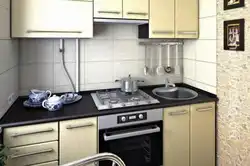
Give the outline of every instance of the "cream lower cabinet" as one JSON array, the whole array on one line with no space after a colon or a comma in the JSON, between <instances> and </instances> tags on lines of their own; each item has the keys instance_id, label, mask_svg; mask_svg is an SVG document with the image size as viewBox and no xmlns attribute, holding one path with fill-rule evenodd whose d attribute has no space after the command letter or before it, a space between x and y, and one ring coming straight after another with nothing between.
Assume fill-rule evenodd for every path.
<instances>
[{"instance_id":1,"label":"cream lower cabinet","mask_svg":"<svg viewBox=\"0 0 250 166\"><path fill-rule=\"evenodd\" d=\"M9 148L9 155L7 163L7 166L23 166L34 165L39 163L49 164L45 162L56 161L53 163L58 162L55 160L58 160L58 141L53 141L55 142L51 142L36 144L30 145L17 147L13 148Z\"/></svg>"},{"instance_id":2,"label":"cream lower cabinet","mask_svg":"<svg viewBox=\"0 0 250 166\"><path fill-rule=\"evenodd\" d=\"M122 18L122 0L94 0L94 17L97 18Z\"/></svg>"},{"instance_id":3,"label":"cream lower cabinet","mask_svg":"<svg viewBox=\"0 0 250 166\"><path fill-rule=\"evenodd\" d=\"M174 8L175 0L151 0L150 3L150 8L149 27L149 38L174 38L175 36L174 29L175 31L175 17Z\"/></svg>"},{"instance_id":4,"label":"cream lower cabinet","mask_svg":"<svg viewBox=\"0 0 250 166\"><path fill-rule=\"evenodd\" d=\"M189 164L189 119L190 121L189 114L189 106L181 106L179 107L174 107L168 108L164 110L164 142L163 140L164 147L163 149L164 166L188 166Z\"/></svg>"},{"instance_id":5,"label":"cream lower cabinet","mask_svg":"<svg viewBox=\"0 0 250 166\"><path fill-rule=\"evenodd\" d=\"M88 0L84 1L78 0L71 1L65 0L12 0L12 37L17 38L74 38L89 38L93 37L93 2Z\"/></svg>"},{"instance_id":6,"label":"cream lower cabinet","mask_svg":"<svg viewBox=\"0 0 250 166\"><path fill-rule=\"evenodd\" d=\"M97 131L98 133L97 124L97 118L86 118L84 119L78 119L65 121L61 121L60 124L60 135L59 140L60 144L59 155L59 160L61 165L70 162L89 156L93 155L97 153Z\"/></svg>"},{"instance_id":7,"label":"cream lower cabinet","mask_svg":"<svg viewBox=\"0 0 250 166\"><path fill-rule=\"evenodd\" d=\"M128 19L148 19L149 17L149 0L123 0L123 18Z\"/></svg>"},{"instance_id":8,"label":"cream lower cabinet","mask_svg":"<svg viewBox=\"0 0 250 166\"><path fill-rule=\"evenodd\" d=\"M199 23L198 18L199 10L198 8L199 4L198 0L176 0L175 3L175 38L198 38L199 34L199 27L198 23Z\"/></svg>"},{"instance_id":9,"label":"cream lower cabinet","mask_svg":"<svg viewBox=\"0 0 250 166\"><path fill-rule=\"evenodd\" d=\"M191 105L191 115L190 134L190 166L215 166L215 103L205 103L203 104L199 104Z\"/></svg>"}]
</instances>

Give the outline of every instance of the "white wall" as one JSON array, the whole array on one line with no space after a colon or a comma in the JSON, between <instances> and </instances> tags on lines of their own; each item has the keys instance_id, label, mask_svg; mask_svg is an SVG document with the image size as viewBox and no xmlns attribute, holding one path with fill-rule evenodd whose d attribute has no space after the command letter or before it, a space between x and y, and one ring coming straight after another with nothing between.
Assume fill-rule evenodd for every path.
<instances>
[{"instance_id":1,"label":"white wall","mask_svg":"<svg viewBox=\"0 0 250 166\"><path fill-rule=\"evenodd\" d=\"M200 11L199 16L200 36L198 40L184 40L184 46L183 50L184 54L183 56L184 60L183 59L184 67L184 83L186 83L199 88L210 92L216 94L216 6L216 0L200 0Z\"/></svg>"},{"instance_id":2,"label":"white wall","mask_svg":"<svg viewBox=\"0 0 250 166\"><path fill-rule=\"evenodd\" d=\"M10 32L9 28L10 22L10 7L9 0L1 0L0 3L0 117L2 117L9 107L10 107L11 103L9 105L8 101L8 97L12 94L14 94L14 100L17 98L18 94L18 41L16 40L10 40Z\"/></svg>"},{"instance_id":3,"label":"white wall","mask_svg":"<svg viewBox=\"0 0 250 166\"><path fill-rule=\"evenodd\" d=\"M130 74L135 77L141 77L146 79L146 84L162 84L167 76L171 78L173 82L182 82L182 76L169 75L161 76L144 76L143 72L145 52L145 47L138 44L139 41L137 35L138 30L136 25L128 24L97 24L95 26L94 39L82 39L80 42L80 64L81 68L80 73L80 90L101 89L119 87L119 84L113 82L117 79L128 76ZM59 48L59 39L22 39L20 42L20 68L19 72L20 76L19 82L21 95L26 95L30 89L34 88L43 89L49 89L55 92L73 91L61 66L61 54L58 52ZM66 48L65 57L66 55L66 65L72 77L75 78L75 40L71 39L67 39L65 44Z\"/></svg>"}]
</instances>

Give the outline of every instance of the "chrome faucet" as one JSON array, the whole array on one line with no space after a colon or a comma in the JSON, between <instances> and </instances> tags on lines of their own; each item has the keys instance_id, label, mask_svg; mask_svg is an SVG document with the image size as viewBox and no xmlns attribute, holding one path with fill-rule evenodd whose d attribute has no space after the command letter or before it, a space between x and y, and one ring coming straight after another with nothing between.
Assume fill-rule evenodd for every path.
<instances>
[{"instance_id":1,"label":"chrome faucet","mask_svg":"<svg viewBox=\"0 0 250 166\"><path fill-rule=\"evenodd\" d=\"M114 154L110 153L102 153L98 154L88 157L75 161L72 162L61 166L86 166L92 163L96 163L96 162L105 160L109 160L113 162L112 166L126 166L124 162L123 162L121 158Z\"/></svg>"},{"instance_id":2,"label":"chrome faucet","mask_svg":"<svg viewBox=\"0 0 250 166\"><path fill-rule=\"evenodd\" d=\"M175 84L170 82L168 78L166 78L165 81L165 87L168 88L172 88L177 86Z\"/></svg>"}]
</instances>

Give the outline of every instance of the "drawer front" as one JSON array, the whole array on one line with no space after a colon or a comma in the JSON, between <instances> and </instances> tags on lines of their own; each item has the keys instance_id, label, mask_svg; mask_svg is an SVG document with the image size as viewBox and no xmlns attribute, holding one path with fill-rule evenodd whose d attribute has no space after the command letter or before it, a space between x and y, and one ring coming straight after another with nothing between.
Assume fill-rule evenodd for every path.
<instances>
[{"instance_id":1,"label":"drawer front","mask_svg":"<svg viewBox=\"0 0 250 166\"><path fill-rule=\"evenodd\" d=\"M30 166L58 166L59 165L58 161L51 161L53 162L48 162L39 164L29 165Z\"/></svg>"},{"instance_id":2,"label":"drawer front","mask_svg":"<svg viewBox=\"0 0 250 166\"><path fill-rule=\"evenodd\" d=\"M4 129L4 142L5 146L10 147L14 147L19 146L32 144L44 142L53 141L58 140L58 122L53 122L55 123L50 123L33 125L17 127L9 128Z\"/></svg>"},{"instance_id":3,"label":"drawer front","mask_svg":"<svg viewBox=\"0 0 250 166\"><path fill-rule=\"evenodd\" d=\"M7 166L25 166L34 164L39 163L47 162L49 161L58 160L58 141L53 141L55 142L44 143L26 146L18 147L9 149L10 153L9 158L8 156Z\"/></svg>"}]
</instances>

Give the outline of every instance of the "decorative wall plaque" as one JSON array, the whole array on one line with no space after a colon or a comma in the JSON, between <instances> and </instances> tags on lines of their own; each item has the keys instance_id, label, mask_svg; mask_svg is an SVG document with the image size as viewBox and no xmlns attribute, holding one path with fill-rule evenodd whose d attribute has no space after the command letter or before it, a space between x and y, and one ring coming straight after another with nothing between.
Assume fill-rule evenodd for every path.
<instances>
[{"instance_id":1,"label":"decorative wall plaque","mask_svg":"<svg viewBox=\"0 0 250 166\"><path fill-rule=\"evenodd\" d=\"M244 51L244 28L245 20L243 19L237 19L239 20L234 20L224 21L224 49L227 50Z\"/></svg>"}]
</instances>

